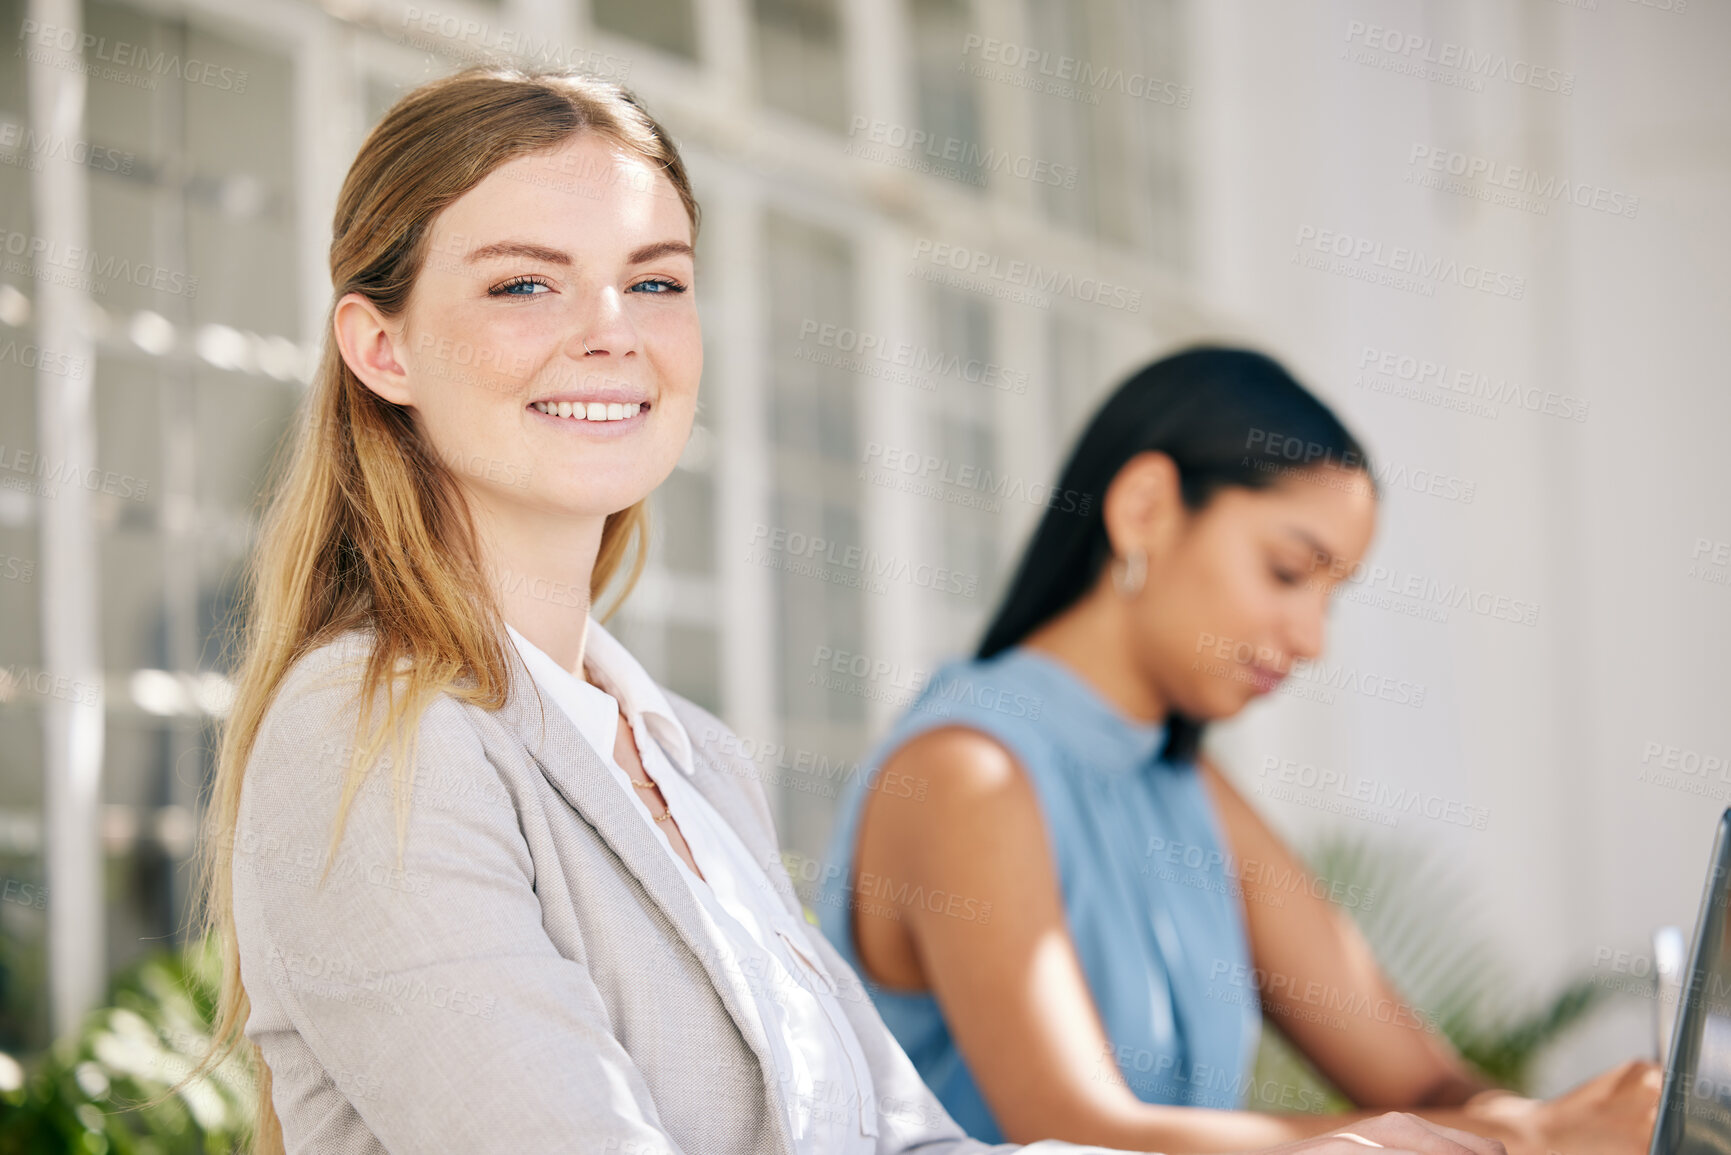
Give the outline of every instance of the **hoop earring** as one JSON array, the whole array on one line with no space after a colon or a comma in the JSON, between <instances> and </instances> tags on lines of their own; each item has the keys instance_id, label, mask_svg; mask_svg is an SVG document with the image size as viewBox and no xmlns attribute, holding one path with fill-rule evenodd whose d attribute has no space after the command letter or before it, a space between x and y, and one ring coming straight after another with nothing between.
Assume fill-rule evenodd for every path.
<instances>
[{"instance_id":1,"label":"hoop earring","mask_svg":"<svg viewBox=\"0 0 1731 1155\"><path fill-rule=\"evenodd\" d=\"M1113 578L1114 584L1119 591L1126 596L1132 596L1141 590L1145 582L1147 557L1144 549L1137 547L1126 554L1124 570L1121 575L1114 566Z\"/></svg>"}]
</instances>

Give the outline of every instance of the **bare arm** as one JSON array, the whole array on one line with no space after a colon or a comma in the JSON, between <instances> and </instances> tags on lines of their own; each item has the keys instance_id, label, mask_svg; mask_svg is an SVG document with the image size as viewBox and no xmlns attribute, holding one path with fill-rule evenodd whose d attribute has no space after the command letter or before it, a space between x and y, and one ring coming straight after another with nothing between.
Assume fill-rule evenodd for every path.
<instances>
[{"instance_id":1,"label":"bare arm","mask_svg":"<svg viewBox=\"0 0 1731 1155\"><path fill-rule=\"evenodd\" d=\"M1357 1106L1411 1108L1458 1105L1492 1086L1475 1075L1442 1036L1392 988L1359 929L1339 907L1314 893L1312 887L1283 887L1278 896L1260 895L1253 880L1260 875L1286 878L1309 873L1211 761L1204 757L1197 760L1234 858L1243 868L1247 925L1264 1008L1270 1019Z\"/></svg>"}]
</instances>

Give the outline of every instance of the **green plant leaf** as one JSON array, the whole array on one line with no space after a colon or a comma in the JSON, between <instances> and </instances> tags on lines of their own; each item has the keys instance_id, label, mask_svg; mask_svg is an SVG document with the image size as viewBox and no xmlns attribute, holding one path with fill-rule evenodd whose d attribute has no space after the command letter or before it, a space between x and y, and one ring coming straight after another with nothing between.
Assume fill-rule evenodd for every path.
<instances>
[{"instance_id":1,"label":"green plant leaf","mask_svg":"<svg viewBox=\"0 0 1731 1155\"><path fill-rule=\"evenodd\" d=\"M1511 970L1487 939L1475 937L1476 901L1449 860L1398 844L1338 833L1319 840L1305 856L1314 875L1374 897L1374 901L1347 908L1369 942L1390 981L1411 1005L1434 1020L1438 1029L1471 1065L1499 1084L1526 1093L1537 1061L1544 1051L1598 1008L1609 992L1582 975L1552 994L1514 998ZM1345 1110L1352 1104L1276 1031L1265 1029L1255 1068L1259 1086L1267 1083L1289 1099L1299 1099L1328 1111ZM1260 1094L1252 1106L1275 1110L1292 1109L1269 1102L1269 1094Z\"/></svg>"}]
</instances>

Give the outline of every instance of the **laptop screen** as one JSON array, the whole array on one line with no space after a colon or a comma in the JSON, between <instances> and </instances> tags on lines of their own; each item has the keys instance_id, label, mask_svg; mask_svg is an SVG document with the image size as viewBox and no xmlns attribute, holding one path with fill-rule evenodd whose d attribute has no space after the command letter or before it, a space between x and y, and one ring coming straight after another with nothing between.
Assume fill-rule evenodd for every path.
<instances>
[{"instance_id":1,"label":"laptop screen","mask_svg":"<svg viewBox=\"0 0 1731 1155\"><path fill-rule=\"evenodd\" d=\"M1671 1049L1651 1155L1731 1155L1731 919L1727 919L1727 903L1731 896L1731 812L1729 808L1720 820L1697 924Z\"/></svg>"}]
</instances>

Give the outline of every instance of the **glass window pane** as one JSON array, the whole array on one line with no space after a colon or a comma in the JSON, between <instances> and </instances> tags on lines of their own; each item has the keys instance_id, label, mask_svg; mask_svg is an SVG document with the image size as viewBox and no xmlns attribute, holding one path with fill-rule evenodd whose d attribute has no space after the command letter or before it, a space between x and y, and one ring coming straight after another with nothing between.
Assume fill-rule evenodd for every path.
<instances>
[{"instance_id":1,"label":"glass window pane","mask_svg":"<svg viewBox=\"0 0 1731 1155\"><path fill-rule=\"evenodd\" d=\"M992 179L1003 179L1003 169L995 178L989 168L992 155L984 138L974 79L965 68L964 41L974 29L964 0L912 0L909 7L910 43L919 125L931 143L924 147L934 173L954 179L976 193L982 193Z\"/></svg>"},{"instance_id":2,"label":"glass window pane","mask_svg":"<svg viewBox=\"0 0 1731 1155\"><path fill-rule=\"evenodd\" d=\"M1130 243L1130 209L1125 171L1129 161L1126 118L1142 114L1141 104L1115 87L1111 78L1125 74L1123 28L1114 0L1080 0L1060 6L1029 0L1026 8L1031 44L1055 57L1069 57L1078 61L1078 89L1099 96L1098 104L1048 93L1032 100L1037 157L1055 166L1075 167L1078 176L1073 188L1042 181L1039 194L1048 217L1054 222L1099 239Z\"/></svg>"},{"instance_id":3,"label":"glass window pane","mask_svg":"<svg viewBox=\"0 0 1731 1155\"><path fill-rule=\"evenodd\" d=\"M1136 0L1135 11L1141 26L1133 40L1142 55L1142 71L1163 82L1162 94L1170 94L1170 100L1145 101L1136 118L1142 137L1139 145L1146 171L1148 252L1179 271L1190 269L1188 184L1184 178L1184 129L1190 101L1182 45L1181 11L1175 0Z\"/></svg>"},{"instance_id":4,"label":"glass window pane","mask_svg":"<svg viewBox=\"0 0 1731 1155\"><path fill-rule=\"evenodd\" d=\"M760 94L764 104L839 133L845 131L847 123L846 79L841 46L840 16L836 0L754 0Z\"/></svg>"},{"instance_id":5,"label":"glass window pane","mask_svg":"<svg viewBox=\"0 0 1731 1155\"><path fill-rule=\"evenodd\" d=\"M679 57L695 60L697 56L695 23L692 0L592 0L591 14L596 28L621 35Z\"/></svg>"}]
</instances>

